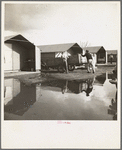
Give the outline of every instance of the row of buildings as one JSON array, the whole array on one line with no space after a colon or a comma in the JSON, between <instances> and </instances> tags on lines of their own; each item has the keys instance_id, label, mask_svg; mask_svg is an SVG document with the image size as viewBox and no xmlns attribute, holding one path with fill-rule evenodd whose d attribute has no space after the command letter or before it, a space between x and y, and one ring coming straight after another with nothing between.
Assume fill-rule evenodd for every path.
<instances>
[{"instance_id":1,"label":"row of buildings","mask_svg":"<svg viewBox=\"0 0 122 150\"><path fill-rule=\"evenodd\" d=\"M116 61L117 59L117 50L104 50L106 49L102 46L90 47L86 47L82 48L76 43L61 44L51 45L36 46L28 40L21 35L19 34L20 35L5 37L4 42L4 71L37 71L41 70L41 59L44 58L52 58L52 60L55 58L61 57L62 53L64 54L66 53L70 56L74 56L81 53L85 50L87 49L88 50L93 54L95 54L96 58L96 63L107 63L111 60L109 60L109 55L112 54L113 56L113 61Z\"/></svg>"}]
</instances>

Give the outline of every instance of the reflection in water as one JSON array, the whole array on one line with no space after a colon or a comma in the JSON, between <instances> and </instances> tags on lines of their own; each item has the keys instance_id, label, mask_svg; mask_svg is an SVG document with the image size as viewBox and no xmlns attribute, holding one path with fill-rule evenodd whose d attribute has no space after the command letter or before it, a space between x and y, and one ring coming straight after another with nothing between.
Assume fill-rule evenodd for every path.
<instances>
[{"instance_id":1,"label":"reflection in water","mask_svg":"<svg viewBox=\"0 0 122 150\"><path fill-rule=\"evenodd\" d=\"M26 86L18 80L14 79L6 79L4 89L4 105L5 119L12 120L16 119L37 120L107 120L116 119L117 101L117 97L111 101L115 93L115 86L110 83L108 78L108 74L101 77L94 77L82 80L75 81L61 80L52 80L41 83L31 86ZM114 117L111 116L110 113L114 115Z\"/></svg>"},{"instance_id":2,"label":"reflection in water","mask_svg":"<svg viewBox=\"0 0 122 150\"><path fill-rule=\"evenodd\" d=\"M113 116L113 120L117 120L117 91L116 94L115 99L112 99L111 101L111 105L109 105L110 110L109 108L108 110L108 114L114 115Z\"/></svg>"},{"instance_id":3,"label":"reflection in water","mask_svg":"<svg viewBox=\"0 0 122 150\"><path fill-rule=\"evenodd\" d=\"M94 79L95 81L94 77L93 79L88 79L86 83L87 85L87 89L85 90L86 94L86 96L90 96L89 95L93 89Z\"/></svg>"},{"instance_id":4,"label":"reflection in water","mask_svg":"<svg viewBox=\"0 0 122 150\"><path fill-rule=\"evenodd\" d=\"M86 96L90 96L89 95L92 91L93 90L93 86L95 78L89 78L89 79L77 81L70 81L66 80L64 83L64 86L62 88L62 94L67 93L69 91L74 92L72 93L78 94L84 91L85 93L86 91Z\"/></svg>"},{"instance_id":5,"label":"reflection in water","mask_svg":"<svg viewBox=\"0 0 122 150\"><path fill-rule=\"evenodd\" d=\"M99 84L103 85L107 79L114 79L115 77L115 75L107 72L105 73L103 73L103 74L96 77L95 79L95 83L99 83Z\"/></svg>"},{"instance_id":6,"label":"reflection in water","mask_svg":"<svg viewBox=\"0 0 122 150\"><path fill-rule=\"evenodd\" d=\"M4 95L4 111L7 112L19 115L23 115L28 109L36 100L36 90L35 88L37 87L33 88L24 86L24 84L23 84L17 80L15 79L7 79L5 80Z\"/></svg>"},{"instance_id":7,"label":"reflection in water","mask_svg":"<svg viewBox=\"0 0 122 150\"><path fill-rule=\"evenodd\" d=\"M4 103L5 105L9 102L20 93L20 82L18 80L14 79L7 79L5 80L4 93Z\"/></svg>"},{"instance_id":8,"label":"reflection in water","mask_svg":"<svg viewBox=\"0 0 122 150\"><path fill-rule=\"evenodd\" d=\"M117 76L116 72L114 73L113 71L113 75L111 79L113 79L109 81L110 83L115 85L116 86L116 90L115 99L112 98L111 103L111 105L109 105L110 110L109 108L108 110L108 114L114 115L113 116L113 120L117 120Z\"/></svg>"},{"instance_id":9,"label":"reflection in water","mask_svg":"<svg viewBox=\"0 0 122 150\"><path fill-rule=\"evenodd\" d=\"M85 92L87 97L88 95L89 97L89 95L92 91L93 90L93 86L95 79L95 77L91 78L90 78L82 80L77 80L79 81L75 80L71 81L65 80L58 80L58 81L56 80L48 81L44 83L42 83L42 86L47 86L47 88L48 90L48 87L52 87L51 91L52 90L54 89L55 90L57 89L52 88L55 87L59 87L61 89L62 93L62 94L67 93L73 93L78 94L82 92Z\"/></svg>"}]
</instances>

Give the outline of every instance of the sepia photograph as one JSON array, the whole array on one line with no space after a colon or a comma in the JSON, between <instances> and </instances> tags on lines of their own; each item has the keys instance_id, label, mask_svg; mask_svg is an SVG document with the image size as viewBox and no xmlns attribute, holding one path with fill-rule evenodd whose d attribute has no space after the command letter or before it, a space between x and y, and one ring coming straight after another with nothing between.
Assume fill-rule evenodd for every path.
<instances>
[{"instance_id":1,"label":"sepia photograph","mask_svg":"<svg viewBox=\"0 0 122 150\"><path fill-rule=\"evenodd\" d=\"M2 48L1 52L2 58L2 99L1 103L2 117L1 116L3 129L2 134L2 144L3 148L104 148L120 148L120 103L120 86L121 67L120 30L120 2L115 1L107 2L94 1L64 2L58 2L40 1L36 2L32 1L21 2L11 1L3 1L2 4L2 20L1 18L2 30L1 42ZM30 138L36 136L36 132L40 139L41 143L36 139L30 142ZM51 134L53 130L58 132L56 133L51 140ZM11 138L12 135L17 141L14 143ZM44 130L48 130L50 134L45 133ZM72 137L70 140L67 134ZM63 140L61 135L65 135ZM27 137L27 141L23 137ZM95 143L98 139L98 144ZM62 132L69 132L66 134ZM10 132L11 134L5 135Z\"/></svg>"}]
</instances>

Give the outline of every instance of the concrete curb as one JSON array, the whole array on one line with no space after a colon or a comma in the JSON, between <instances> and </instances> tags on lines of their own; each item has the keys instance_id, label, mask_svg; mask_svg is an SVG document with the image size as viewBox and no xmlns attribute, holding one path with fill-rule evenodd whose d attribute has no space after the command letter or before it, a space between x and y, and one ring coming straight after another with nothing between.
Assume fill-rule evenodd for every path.
<instances>
[{"instance_id":1,"label":"concrete curb","mask_svg":"<svg viewBox=\"0 0 122 150\"><path fill-rule=\"evenodd\" d=\"M4 73L4 78L9 77L19 76L23 75L27 75L36 74L40 74L42 72L6 72L8 73Z\"/></svg>"}]
</instances>

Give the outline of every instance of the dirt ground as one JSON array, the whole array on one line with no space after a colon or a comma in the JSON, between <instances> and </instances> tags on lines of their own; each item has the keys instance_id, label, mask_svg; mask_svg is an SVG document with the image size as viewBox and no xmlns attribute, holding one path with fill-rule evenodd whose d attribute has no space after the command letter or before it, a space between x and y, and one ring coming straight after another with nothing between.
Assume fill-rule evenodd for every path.
<instances>
[{"instance_id":1,"label":"dirt ground","mask_svg":"<svg viewBox=\"0 0 122 150\"><path fill-rule=\"evenodd\" d=\"M89 78L95 76L101 75L107 72L110 73L112 73L112 70L115 68L113 67L100 66L96 68L96 72L94 74L92 73L87 73L87 70L85 69L79 69L72 71L71 70L68 74L64 73L60 73L55 70L43 71L41 73L33 74L19 75L11 77L6 77L9 78L13 78L18 79L25 84L28 85L39 83L41 83L48 80L60 79L65 80L80 80Z\"/></svg>"}]
</instances>

